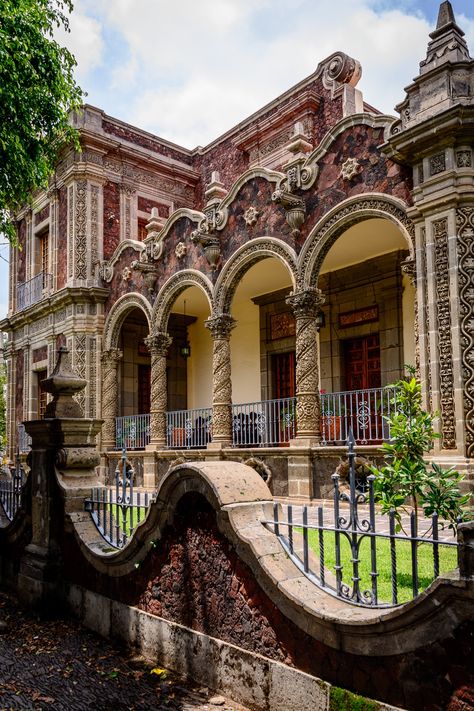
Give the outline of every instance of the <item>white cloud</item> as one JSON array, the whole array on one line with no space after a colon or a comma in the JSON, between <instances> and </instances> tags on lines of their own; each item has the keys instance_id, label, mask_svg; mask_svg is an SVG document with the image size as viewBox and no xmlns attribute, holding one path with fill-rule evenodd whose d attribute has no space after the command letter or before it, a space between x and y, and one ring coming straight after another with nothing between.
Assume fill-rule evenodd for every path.
<instances>
[{"instance_id":1,"label":"white cloud","mask_svg":"<svg viewBox=\"0 0 474 711\"><path fill-rule=\"evenodd\" d=\"M77 2L74 12L70 15L70 32L68 33L61 27L55 32L55 36L58 42L69 48L78 63L75 72L76 78L80 84L92 71L99 67L103 59L105 46L104 40L102 34L102 24L96 19L84 13Z\"/></svg>"},{"instance_id":2,"label":"white cloud","mask_svg":"<svg viewBox=\"0 0 474 711\"><path fill-rule=\"evenodd\" d=\"M82 71L96 67L102 56L103 89L108 92L107 112L114 113L114 99L119 117L188 147L205 144L312 72L320 61L338 49L344 51L362 62L363 76L360 85L368 102L386 112L393 113L393 106L404 98L404 88L417 73L420 60L425 56L430 26L421 16L408 15L399 9L374 12L372 0L338 0L336 14L333 5L321 0L224 0L174 0L80 0L78 23L90 19L93 36L80 41L75 37L80 25L73 27L72 38L80 48L78 59ZM94 15L117 37L113 50L104 50L101 30ZM459 20L469 36L474 36L474 21L459 16ZM91 47L89 59L82 58L87 46ZM100 104L100 97L94 97L94 102Z\"/></svg>"}]
</instances>

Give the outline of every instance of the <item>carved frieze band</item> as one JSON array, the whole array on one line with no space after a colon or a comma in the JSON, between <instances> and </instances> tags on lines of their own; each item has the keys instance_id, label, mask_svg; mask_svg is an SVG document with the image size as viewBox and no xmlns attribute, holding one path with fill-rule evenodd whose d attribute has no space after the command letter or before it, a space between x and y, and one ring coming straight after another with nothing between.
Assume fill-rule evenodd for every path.
<instances>
[{"instance_id":1,"label":"carved frieze band","mask_svg":"<svg viewBox=\"0 0 474 711\"><path fill-rule=\"evenodd\" d=\"M447 449L456 449L456 441L454 395L454 383L451 332L449 269L448 240L448 220L444 218L434 222L433 226L435 241L435 274L436 296L439 372L442 448Z\"/></svg>"},{"instance_id":2,"label":"carved frieze band","mask_svg":"<svg viewBox=\"0 0 474 711\"><path fill-rule=\"evenodd\" d=\"M74 242L75 272L75 278L80 279L87 279L87 232L86 228L87 220L87 181L83 180L79 180L76 184L75 217L75 238Z\"/></svg>"},{"instance_id":3,"label":"carved frieze band","mask_svg":"<svg viewBox=\"0 0 474 711\"><path fill-rule=\"evenodd\" d=\"M460 309L460 326L461 336L464 416L466 443L466 456L470 458L474 457L474 331L472 326L474 318L474 206L458 208L456 215L457 234L458 274Z\"/></svg>"}]
</instances>

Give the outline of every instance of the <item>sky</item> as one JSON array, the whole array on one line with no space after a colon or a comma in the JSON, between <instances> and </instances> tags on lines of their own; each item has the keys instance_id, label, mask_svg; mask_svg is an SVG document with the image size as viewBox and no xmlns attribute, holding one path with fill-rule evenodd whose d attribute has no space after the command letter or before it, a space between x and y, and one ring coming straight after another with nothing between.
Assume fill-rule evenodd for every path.
<instances>
[{"instance_id":1,"label":"sky","mask_svg":"<svg viewBox=\"0 0 474 711\"><path fill-rule=\"evenodd\" d=\"M69 34L60 31L57 38L73 52L77 60L76 79L87 93L86 101L109 114L188 148L205 145L315 70L320 62L335 51L342 51L359 60L362 66L362 77L358 86L367 102L386 113L394 114L394 106L405 97L403 89L418 73L419 62L425 57L429 32L435 28L440 3L435 0L267 0L95 0L75 0ZM474 2L470 0L451 0L457 21L465 32L468 45L474 56ZM8 245L0 244L0 318L7 312L7 275Z\"/></svg>"}]
</instances>

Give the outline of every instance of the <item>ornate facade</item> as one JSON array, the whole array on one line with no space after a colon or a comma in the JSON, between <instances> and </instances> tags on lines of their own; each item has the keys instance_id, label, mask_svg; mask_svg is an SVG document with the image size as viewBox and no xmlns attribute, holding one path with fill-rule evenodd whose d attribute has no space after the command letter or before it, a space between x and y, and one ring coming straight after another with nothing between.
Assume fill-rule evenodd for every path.
<instances>
[{"instance_id":1,"label":"ornate facade","mask_svg":"<svg viewBox=\"0 0 474 711\"><path fill-rule=\"evenodd\" d=\"M12 249L9 312L1 327L9 334L6 350L9 454L22 447L21 422L41 417L48 397L41 383L51 371L59 345L70 348L74 369L89 382L80 402L87 416L105 421L97 443L105 466L122 445L135 450L146 485L153 486L177 458L221 458L259 462L276 493L302 497L325 494L349 426L358 427L358 442L369 458L385 435L381 389L402 374L404 362L415 363L423 383L425 404L440 414L436 456L464 470L469 481L474 455L474 291L472 286L474 218L473 122L474 65L449 3L444 1L418 76L409 87L396 117L381 114L365 103L357 86L361 70L357 61L340 52L329 57L307 78L203 149L187 150L115 119L88 105L76 119L83 152L66 151L48 188L17 216L19 249Z\"/></svg>"}]
</instances>

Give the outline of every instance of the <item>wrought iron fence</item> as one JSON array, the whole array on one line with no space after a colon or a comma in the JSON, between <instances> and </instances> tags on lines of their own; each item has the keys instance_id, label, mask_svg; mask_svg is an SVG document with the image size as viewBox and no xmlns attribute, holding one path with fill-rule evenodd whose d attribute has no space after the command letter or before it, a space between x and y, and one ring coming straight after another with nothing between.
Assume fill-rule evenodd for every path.
<instances>
[{"instance_id":1,"label":"wrought iron fence","mask_svg":"<svg viewBox=\"0 0 474 711\"><path fill-rule=\"evenodd\" d=\"M143 449L150 443L150 414L139 414L137 415L116 417L116 448L120 450L124 449Z\"/></svg>"},{"instance_id":2,"label":"wrought iron fence","mask_svg":"<svg viewBox=\"0 0 474 711\"><path fill-rule=\"evenodd\" d=\"M166 446L169 448L186 449L197 448L205 448L212 438L212 408L200 408L196 409L173 411L166 412L167 423Z\"/></svg>"},{"instance_id":3,"label":"wrought iron fence","mask_svg":"<svg viewBox=\"0 0 474 711\"><path fill-rule=\"evenodd\" d=\"M126 449L123 451L115 472L115 486L111 488L92 488L90 497L85 500L84 504L85 510L89 512L100 534L114 548L123 548L132 536L138 524L145 519L155 495L147 492L134 491L133 479L134 471L127 459Z\"/></svg>"},{"instance_id":4,"label":"wrought iron fence","mask_svg":"<svg viewBox=\"0 0 474 711\"><path fill-rule=\"evenodd\" d=\"M16 456L15 466L10 469L4 466L0 471L0 502L7 518L12 521L21 505L22 490L27 477L21 464L19 455Z\"/></svg>"},{"instance_id":5,"label":"wrought iron fence","mask_svg":"<svg viewBox=\"0 0 474 711\"><path fill-rule=\"evenodd\" d=\"M445 537L436 513L431 517L425 535L420 535L418 520L413 511L409 518L410 534L397 531L396 511L391 511L388 517L388 531L377 531L375 527L384 525L382 517L376 514L374 494L374 475L368 476L368 496L356 489L354 437L350 431L348 440L349 474L348 491L344 491L338 474L333 474L334 488L333 526L328 519L327 512L320 505L316 509L303 506L300 519L293 505L286 506L286 521L280 515L281 504L274 504L274 519L266 522L278 537L284 549L304 574L317 585L331 594L355 605L378 607L395 606L417 596L440 572L440 550L457 548L457 541ZM408 573L399 569L398 556L407 560ZM381 593L379 579L382 573L388 590ZM399 593L402 583L404 587L402 597Z\"/></svg>"},{"instance_id":6,"label":"wrought iron fence","mask_svg":"<svg viewBox=\"0 0 474 711\"><path fill-rule=\"evenodd\" d=\"M233 446L240 447L257 447L281 445L287 444L296 435L296 398L284 398L257 402L245 403L232 405L232 416Z\"/></svg>"},{"instance_id":7,"label":"wrought iron fence","mask_svg":"<svg viewBox=\"0 0 474 711\"><path fill-rule=\"evenodd\" d=\"M18 449L20 453L30 452L31 447L31 437L27 433L24 425L19 423L18 428Z\"/></svg>"},{"instance_id":8,"label":"wrought iron fence","mask_svg":"<svg viewBox=\"0 0 474 711\"><path fill-rule=\"evenodd\" d=\"M350 430L352 429L356 442L360 444L380 443L390 438L390 430L386 417L393 415L396 410L396 394L391 387L329 393L322 393L320 397L321 407L321 444L345 444Z\"/></svg>"},{"instance_id":9,"label":"wrought iron fence","mask_svg":"<svg viewBox=\"0 0 474 711\"><path fill-rule=\"evenodd\" d=\"M20 311L40 301L52 288L52 275L45 272L41 272L28 281L17 284L17 299L16 303L17 311Z\"/></svg>"}]
</instances>

